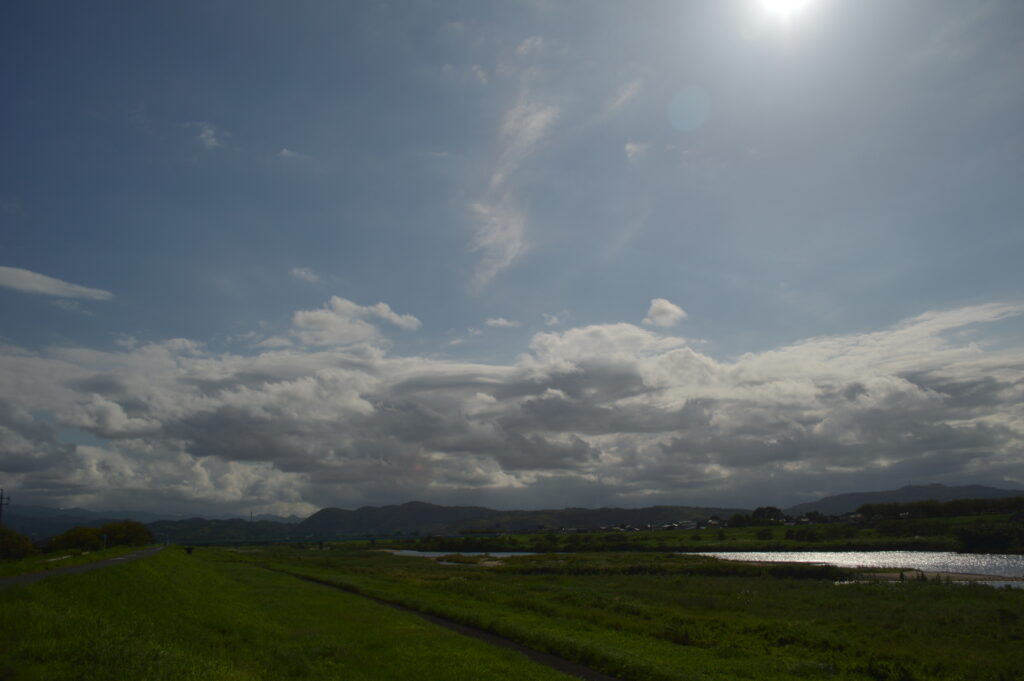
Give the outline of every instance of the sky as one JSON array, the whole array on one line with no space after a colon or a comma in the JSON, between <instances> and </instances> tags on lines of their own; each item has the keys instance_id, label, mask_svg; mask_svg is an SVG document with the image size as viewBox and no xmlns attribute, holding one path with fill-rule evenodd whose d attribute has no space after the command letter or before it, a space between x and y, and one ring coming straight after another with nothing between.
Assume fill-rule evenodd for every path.
<instances>
[{"instance_id":1,"label":"sky","mask_svg":"<svg viewBox=\"0 0 1024 681\"><path fill-rule=\"evenodd\" d=\"M0 483L17 503L166 512L307 515L317 509L420 501L508 508L680 505L787 506L829 494L935 483L1024 488L1024 8L1018 0L826 0L290 2L5 2L0 14Z\"/></svg>"}]
</instances>

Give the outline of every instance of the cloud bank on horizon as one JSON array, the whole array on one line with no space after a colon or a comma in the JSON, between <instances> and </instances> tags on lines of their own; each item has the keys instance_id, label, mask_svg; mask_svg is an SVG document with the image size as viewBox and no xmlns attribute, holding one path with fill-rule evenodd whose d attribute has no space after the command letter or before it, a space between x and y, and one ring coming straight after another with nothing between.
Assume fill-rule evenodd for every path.
<instances>
[{"instance_id":1,"label":"cloud bank on horizon","mask_svg":"<svg viewBox=\"0 0 1024 681\"><path fill-rule=\"evenodd\" d=\"M186 339L137 344L126 340L117 351L59 345L35 351L10 345L0 348L0 467L10 488L67 505L194 508L303 514L323 506L398 503L412 499L516 507L596 505L793 503L842 477L846 486L873 487L887 480L1021 480L1024 475L1024 346L985 350L969 338L972 328L1024 314L1023 305L990 304L926 313L877 332L810 339L721 362L693 348L687 339L625 323L591 325L534 334L514 363L490 364L389 353L380 321L414 332L420 321L383 303L366 307L336 296L323 308L295 312L288 346L264 351L259 335L251 335L249 353L216 352ZM95 437L93 444L72 444L61 437L67 428ZM679 310L667 300L655 300L654 310Z\"/></svg>"},{"instance_id":2,"label":"cloud bank on horizon","mask_svg":"<svg viewBox=\"0 0 1024 681\"><path fill-rule=\"evenodd\" d=\"M548 2L258 3L229 0L216 3L0 4L0 75L7 95L0 121L0 484L22 503L177 511L302 513L320 506L425 501L509 507L682 504L786 505L826 494L935 482L1024 487L1024 301L1024 142L1019 115L1024 109L1024 4L1016 0L834 0L784 4L749 0L552 3Z\"/></svg>"}]
</instances>

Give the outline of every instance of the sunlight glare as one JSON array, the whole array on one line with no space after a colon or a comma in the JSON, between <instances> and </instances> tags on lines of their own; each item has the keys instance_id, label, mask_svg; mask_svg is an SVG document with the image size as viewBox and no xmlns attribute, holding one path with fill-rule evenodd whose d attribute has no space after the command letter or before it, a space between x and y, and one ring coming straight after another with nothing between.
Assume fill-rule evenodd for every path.
<instances>
[{"instance_id":1,"label":"sunlight glare","mask_svg":"<svg viewBox=\"0 0 1024 681\"><path fill-rule=\"evenodd\" d=\"M810 0L762 0L762 4L766 10L784 19L788 18L809 4Z\"/></svg>"}]
</instances>

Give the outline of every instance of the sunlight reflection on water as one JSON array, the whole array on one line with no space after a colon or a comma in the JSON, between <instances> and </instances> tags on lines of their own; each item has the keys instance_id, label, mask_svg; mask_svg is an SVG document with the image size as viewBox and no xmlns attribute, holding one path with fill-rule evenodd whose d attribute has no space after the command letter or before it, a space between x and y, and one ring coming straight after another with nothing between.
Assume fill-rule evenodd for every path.
<instances>
[{"instance_id":1,"label":"sunlight reflection on water","mask_svg":"<svg viewBox=\"0 0 1024 681\"><path fill-rule=\"evenodd\" d=\"M842 567L863 567L915 569L927 571L987 575L1002 577L1024 577L1024 556L1005 554L964 554L951 552L881 551L822 552L702 552L703 555L732 560L763 562L798 562L827 564Z\"/></svg>"}]
</instances>

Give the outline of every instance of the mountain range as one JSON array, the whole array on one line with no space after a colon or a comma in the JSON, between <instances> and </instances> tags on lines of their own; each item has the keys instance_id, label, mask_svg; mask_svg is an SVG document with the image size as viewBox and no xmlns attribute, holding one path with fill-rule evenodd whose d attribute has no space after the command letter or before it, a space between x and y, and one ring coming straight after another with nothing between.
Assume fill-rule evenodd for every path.
<instances>
[{"instance_id":1,"label":"mountain range","mask_svg":"<svg viewBox=\"0 0 1024 681\"><path fill-rule=\"evenodd\" d=\"M351 536L393 534L397 532L427 535L453 534L460 531L479 532L509 532L567 528L595 528L624 524L632 526L663 525L671 522L704 519L714 516L725 518L745 510L734 508L705 508L682 506L657 506L642 508L602 508L594 509L574 508L528 511L520 510L504 511L480 507L461 506L449 507L420 502L409 502L405 504L381 507L364 507L353 511L335 508L322 509L299 524L297 529L315 536Z\"/></svg>"},{"instance_id":2,"label":"mountain range","mask_svg":"<svg viewBox=\"0 0 1024 681\"><path fill-rule=\"evenodd\" d=\"M173 541L262 541L274 539L447 535L463 532L510 532L568 528L592 529L623 524L638 527L704 519L714 516L726 519L736 513L750 513L748 509L712 507L660 506L641 508L574 508L539 510L499 510L474 506L443 506L416 501L377 507L366 506L353 510L326 507L304 519L265 515L256 516L251 520L237 516L207 518L134 511L92 511L78 508L57 509L40 506L10 506L4 509L3 520L5 525L36 540L41 540L75 526L98 526L110 520L131 519L146 523L158 538ZM955 486L933 485L907 486L895 490L839 494L786 508L785 512L793 518L814 511L827 515L837 515L855 511L862 505L872 503L899 503L929 500L980 499L1022 496L1024 491L975 485Z\"/></svg>"},{"instance_id":3,"label":"mountain range","mask_svg":"<svg viewBox=\"0 0 1024 681\"><path fill-rule=\"evenodd\" d=\"M888 503L903 503L932 500L943 502L958 499L988 499L1024 496L1024 490L1002 489L979 485L957 486L947 486L940 483L920 486L908 485L895 490L872 492L854 492L825 497L816 501L799 504L785 509L786 514L795 517L814 511L826 515L838 515L853 512L865 504Z\"/></svg>"}]
</instances>

